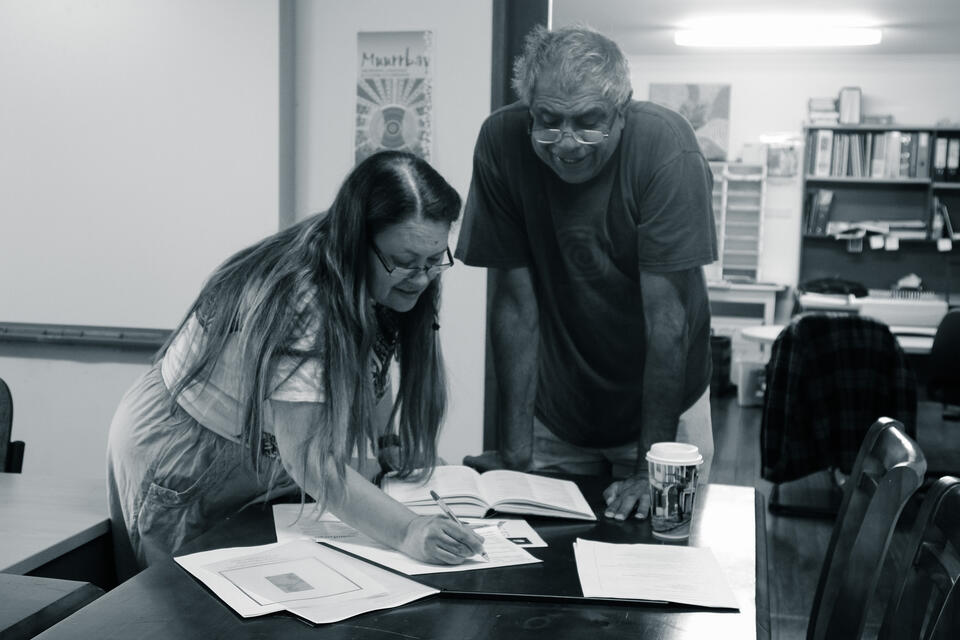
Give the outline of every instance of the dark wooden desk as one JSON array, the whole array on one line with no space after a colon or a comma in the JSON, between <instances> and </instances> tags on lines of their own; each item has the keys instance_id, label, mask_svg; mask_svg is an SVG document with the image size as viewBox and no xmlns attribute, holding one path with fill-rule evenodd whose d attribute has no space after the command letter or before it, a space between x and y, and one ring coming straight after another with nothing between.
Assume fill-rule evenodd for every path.
<instances>
[{"instance_id":1,"label":"dark wooden desk","mask_svg":"<svg viewBox=\"0 0 960 640\"><path fill-rule=\"evenodd\" d=\"M0 637L4 640L27 640L60 621L94 600L103 594L103 590L96 586L86 582L64 580L0 573Z\"/></svg>"},{"instance_id":2,"label":"dark wooden desk","mask_svg":"<svg viewBox=\"0 0 960 640\"><path fill-rule=\"evenodd\" d=\"M82 637L162 639L171 638L305 638L382 639L386 637L423 638L491 638L536 640L566 638L647 638L670 639L730 638L744 640L769 638L769 618L767 604L765 535L761 500L752 487L708 485L698 497L690 544L712 547L742 607L739 612L696 609L689 607L641 603L603 602L581 599L570 542L577 537L623 542L650 542L649 524L641 521L584 523L567 520L528 518L550 546L530 551L545 560L543 564L419 577L430 584L455 589L460 593L444 594L387 611L367 613L333 625L311 627L290 615L276 614L244 621L171 560L153 566L39 636L45 640ZM190 552L227 546L263 544L275 540L271 510L253 509L241 513L195 540L184 551ZM596 511L604 479L577 479ZM491 597L468 592L498 589L501 595ZM530 597L523 592L552 594L549 598Z\"/></svg>"},{"instance_id":3,"label":"dark wooden desk","mask_svg":"<svg viewBox=\"0 0 960 640\"><path fill-rule=\"evenodd\" d=\"M24 473L18 474L0 473L0 571L25 575L109 533L105 482L98 479L70 479Z\"/></svg>"}]
</instances>

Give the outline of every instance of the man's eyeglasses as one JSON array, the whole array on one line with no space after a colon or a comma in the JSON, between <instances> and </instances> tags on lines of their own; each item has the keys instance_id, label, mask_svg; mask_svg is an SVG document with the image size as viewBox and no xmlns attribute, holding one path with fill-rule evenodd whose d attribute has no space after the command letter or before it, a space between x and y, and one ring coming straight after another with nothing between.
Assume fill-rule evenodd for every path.
<instances>
[{"instance_id":1,"label":"man's eyeglasses","mask_svg":"<svg viewBox=\"0 0 960 640\"><path fill-rule=\"evenodd\" d=\"M425 273L431 279L453 266L454 263L452 254L448 246L445 250L446 260L440 263L418 267L407 267L390 265L373 242L370 243L371 248L386 272L390 277L399 280L403 280L415 277L421 272Z\"/></svg>"},{"instance_id":2,"label":"man's eyeglasses","mask_svg":"<svg viewBox=\"0 0 960 640\"><path fill-rule=\"evenodd\" d=\"M531 130L531 135L536 142L543 144L552 144L560 142L568 132L577 143L588 145L594 145L600 143L609 136L608 132L598 130L584 129L570 130L570 131L553 128L547 128L537 129L535 128Z\"/></svg>"}]
</instances>

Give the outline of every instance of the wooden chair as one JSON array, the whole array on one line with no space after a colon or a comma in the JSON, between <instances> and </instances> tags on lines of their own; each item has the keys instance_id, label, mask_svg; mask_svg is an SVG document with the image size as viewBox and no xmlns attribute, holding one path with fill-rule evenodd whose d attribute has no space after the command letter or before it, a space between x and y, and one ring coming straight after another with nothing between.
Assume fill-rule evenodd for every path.
<instances>
[{"instance_id":1,"label":"wooden chair","mask_svg":"<svg viewBox=\"0 0 960 640\"><path fill-rule=\"evenodd\" d=\"M882 566L901 511L910 497L922 484L926 467L925 458L916 443L904 433L904 426L895 420L880 418L869 429L860 448L851 474L844 486L843 497L821 570L807 631L807 640L860 639L866 621L868 606L875 593Z\"/></svg>"},{"instance_id":2,"label":"wooden chair","mask_svg":"<svg viewBox=\"0 0 960 640\"><path fill-rule=\"evenodd\" d=\"M942 640L960 638L960 478L945 476L934 483L928 491L912 529L904 558L904 565L897 574L901 581L895 586L878 635L879 640Z\"/></svg>"},{"instance_id":3,"label":"wooden chair","mask_svg":"<svg viewBox=\"0 0 960 640\"><path fill-rule=\"evenodd\" d=\"M2 378L0 378L0 472L6 472L21 473L25 445L23 441L11 441L13 406L12 397L8 386Z\"/></svg>"}]
</instances>

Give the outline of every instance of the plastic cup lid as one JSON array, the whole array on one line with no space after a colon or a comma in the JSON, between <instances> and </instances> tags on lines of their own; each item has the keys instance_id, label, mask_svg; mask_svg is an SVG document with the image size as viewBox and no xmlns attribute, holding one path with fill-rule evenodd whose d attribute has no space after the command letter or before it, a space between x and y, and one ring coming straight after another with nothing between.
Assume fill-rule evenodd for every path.
<instances>
[{"instance_id":1,"label":"plastic cup lid","mask_svg":"<svg viewBox=\"0 0 960 640\"><path fill-rule=\"evenodd\" d=\"M660 442L652 445L650 449L646 454L646 459L651 462L663 464L678 465L698 465L703 462L703 458L699 451L697 446L690 444L675 442Z\"/></svg>"}]
</instances>

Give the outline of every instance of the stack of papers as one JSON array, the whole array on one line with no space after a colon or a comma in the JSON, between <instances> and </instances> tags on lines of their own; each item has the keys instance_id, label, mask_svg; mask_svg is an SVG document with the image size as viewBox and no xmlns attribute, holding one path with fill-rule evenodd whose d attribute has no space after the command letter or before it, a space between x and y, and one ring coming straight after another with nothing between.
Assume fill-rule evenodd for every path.
<instances>
[{"instance_id":1,"label":"stack of papers","mask_svg":"<svg viewBox=\"0 0 960 640\"><path fill-rule=\"evenodd\" d=\"M630 599L687 604L707 607L739 609L737 600L711 550L705 548L652 544L615 544L578 539L573 544L581 586L585 597L592 598Z\"/></svg>"},{"instance_id":2,"label":"stack of papers","mask_svg":"<svg viewBox=\"0 0 960 640\"><path fill-rule=\"evenodd\" d=\"M308 540L250 547L225 548L177 557L175 561L202 582L242 617L252 617L285 610L316 624L336 622L365 612L395 607L437 593L438 590Z\"/></svg>"}]
</instances>

